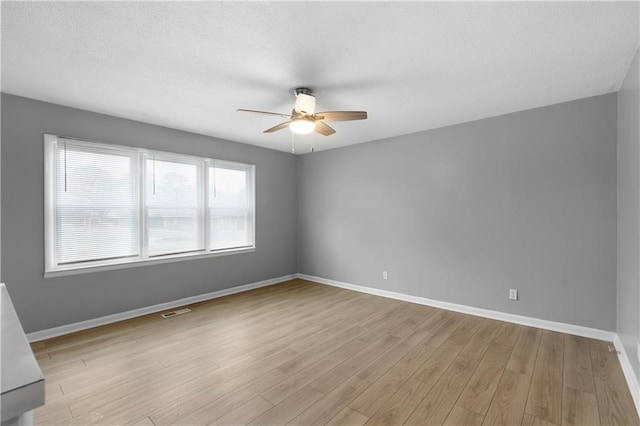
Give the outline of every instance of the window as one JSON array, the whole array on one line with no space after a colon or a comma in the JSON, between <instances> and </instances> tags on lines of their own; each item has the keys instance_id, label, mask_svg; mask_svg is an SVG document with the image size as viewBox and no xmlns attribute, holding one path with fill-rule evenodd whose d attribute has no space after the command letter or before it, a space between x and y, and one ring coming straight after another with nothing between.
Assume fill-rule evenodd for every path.
<instances>
[{"instance_id":1,"label":"window","mask_svg":"<svg viewBox=\"0 0 640 426\"><path fill-rule=\"evenodd\" d=\"M203 225L203 199L202 195L203 179L203 166L202 161L186 161L181 158L170 159L157 155L146 158L145 165L146 172L145 219L147 234L148 253L150 257L201 251L205 249Z\"/></svg>"},{"instance_id":2,"label":"window","mask_svg":"<svg viewBox=\"0 0 640 426\"><path fill-rule=\"evenodd\" d=\"M226 247L242 247L248 245L253 239L253 217L251 192L249 188L251 183L250 172L246 168L236 167L231 164L223 165L215 162L214 165L209 167L209 195L208 199L209 227L209 246L216 250Z\"/></svg>"},{"instance_id":3,"label":"window","mask_svg":"<svg viewBox=\"0 0 640 426\"><path fill-rule=\"evenodd\" d=\"M106 150L95 147L79 147L69 143L66 148L55 151L54 166L55 173L53 214L55 218L54 231L56 236L55 247L58 265L80 264L93 261L103 261L135 257L139 255L139 244L136 158L130 153Z\"/></svg>"},{"instance_id":4,"label":"window","mask_svg":"<svg viewBox=\"0 0 640 426\"><path fill-rule=\"evenodd\" d=\"M120 146L101 144L45 134L45 276L63 271L156 261L172 260L195 255L211 255L241 252L254 249L254 165Z\"/></svg>"}]
</instances>

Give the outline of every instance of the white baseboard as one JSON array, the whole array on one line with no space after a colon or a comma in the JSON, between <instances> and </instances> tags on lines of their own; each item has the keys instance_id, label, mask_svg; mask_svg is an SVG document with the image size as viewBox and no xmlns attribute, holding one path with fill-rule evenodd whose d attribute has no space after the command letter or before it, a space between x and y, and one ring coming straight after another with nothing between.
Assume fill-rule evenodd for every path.
<instances>
[{"instance_id":1,"label":"white baseboard","mask_svg":"<svg viewBox=\"0 0 640 426\"><path fill-rule=\"evenodd\" d=\"M619 358L622 369L639 416L640 416L640 384L637 377L632 368L630 359L618 334L616 334L614 341L615 348L619 351Z\"/></svg>"},{"instance_id":2,"label":"white baseboard","mask_svg":"<svg viewBox=\"0 0 640 426\"><path fill-rule=\"evenodd\" d=\"M181 299L119 313L52 328L27 334L27 339L31 343L91 328L124 320L174 308L217 298L250 290L275 284L296 278L297 274L292 274L248 284L199 295L189 297Z\"/></svg>"},{"instance_id":3,"label":"white baseboard","mask_svg":"<svg viewBox=\"0 0 640 426\"><path fill-rule=\"evenodd\" d=\"M512 314L441 301L384 290L361 286L299 273L297 277L303 279L319 283L365 293L409 302L477 316L554 331L611 342L613 342L617 334L613 332L575 325Z\"/></svg>"}]
</instances>

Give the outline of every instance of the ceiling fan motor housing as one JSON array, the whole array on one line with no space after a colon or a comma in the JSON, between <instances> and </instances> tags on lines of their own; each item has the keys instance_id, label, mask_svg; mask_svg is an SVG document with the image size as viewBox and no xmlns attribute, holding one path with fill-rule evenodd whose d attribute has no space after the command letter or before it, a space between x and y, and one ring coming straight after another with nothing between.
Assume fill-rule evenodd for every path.
<instances>
[{"instance_id":1,"label":"ceiling fan motor housing","mask_svg":"<svg viewBox=\"0 0 640 426\"><path fill-rule=\"evenodd\" d=\"M312 93L310 89L302 88L298 88L294 90L296 96L296 100L294 109L297 114L302 114L310 116L315 113L316 103L316 98L310 93Z\"/></svg>"}]
</instances>

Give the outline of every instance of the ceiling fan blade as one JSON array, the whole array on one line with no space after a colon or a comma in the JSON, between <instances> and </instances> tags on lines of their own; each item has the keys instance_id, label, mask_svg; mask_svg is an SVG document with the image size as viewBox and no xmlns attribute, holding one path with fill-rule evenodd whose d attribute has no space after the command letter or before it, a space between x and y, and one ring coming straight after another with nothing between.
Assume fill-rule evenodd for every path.
<instances>
[{"instance_id":1,"label":"ceiling fan blade","mask_svg":"<svg viewBox=\"0 0 640 426\"><path fill-rule=\"evenodd\" d=\"M235 111L240 112L246 112L262 114L273 115L279 116L287 118L290 118L290 115L287 114L270 112L254 110L242 109L238 109Z\"/></svg>"},{"instance_id":2,"label":"ceiling fan blade","mask_svg":"<svg viewBox=\"0 0 640 426\"><path fill-rule=\"evenodd\" d=\"M315 121L315 127L314 131L325 136L327 136L331 135L335 133L335 130L326 124L320 121Z\"/></svg>"},{"instance_id":3,"label":"ceiling fan blade","mask_svg":"<svg viewBox=\"0 0 640 426\"><path fill-rule=\"evenodd\" d=\"M330 121L341 121L360 120L367 119L367 111L327 111L325 112L319 112L314 115L317 120Z\"/></svg>"},{"instance_id":4,"label":"ceiling fan blade","mask_svg":"<svg viewBox=\"0 0 640 426\"><path fill-rule=\"evenodd\" d=\"M266 130L262 133L271 133L282 129L288 127L291 121L288 121L281 123Z\"/></svg>"}]
</instances>

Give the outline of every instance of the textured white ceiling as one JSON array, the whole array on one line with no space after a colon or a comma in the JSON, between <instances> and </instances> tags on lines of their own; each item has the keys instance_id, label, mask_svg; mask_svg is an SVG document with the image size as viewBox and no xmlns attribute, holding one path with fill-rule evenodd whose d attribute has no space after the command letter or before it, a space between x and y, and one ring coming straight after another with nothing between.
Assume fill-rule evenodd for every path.
<instances>
[{"instance_id":1,"label":"textured white ceiling","mask_svg":"<svg viewBox=\"0 0 640 426\"><path fill-rule=\"evenodd\" d=\"M639 2L452 3L448 2L52 2L2 2L2 88L4 92L284 151L291 148L291 134L287 129L268 135L261 131L282 121L277 117L235 113L237 107L289 113L294 103L292 88L306 86L315 90L319 110L368 110L369 120L332 123L337 132L334 136L295 136L296 152L300 153L354 144L610 92L617 90L639 44Z\"/></svg>"}]
</instances>

